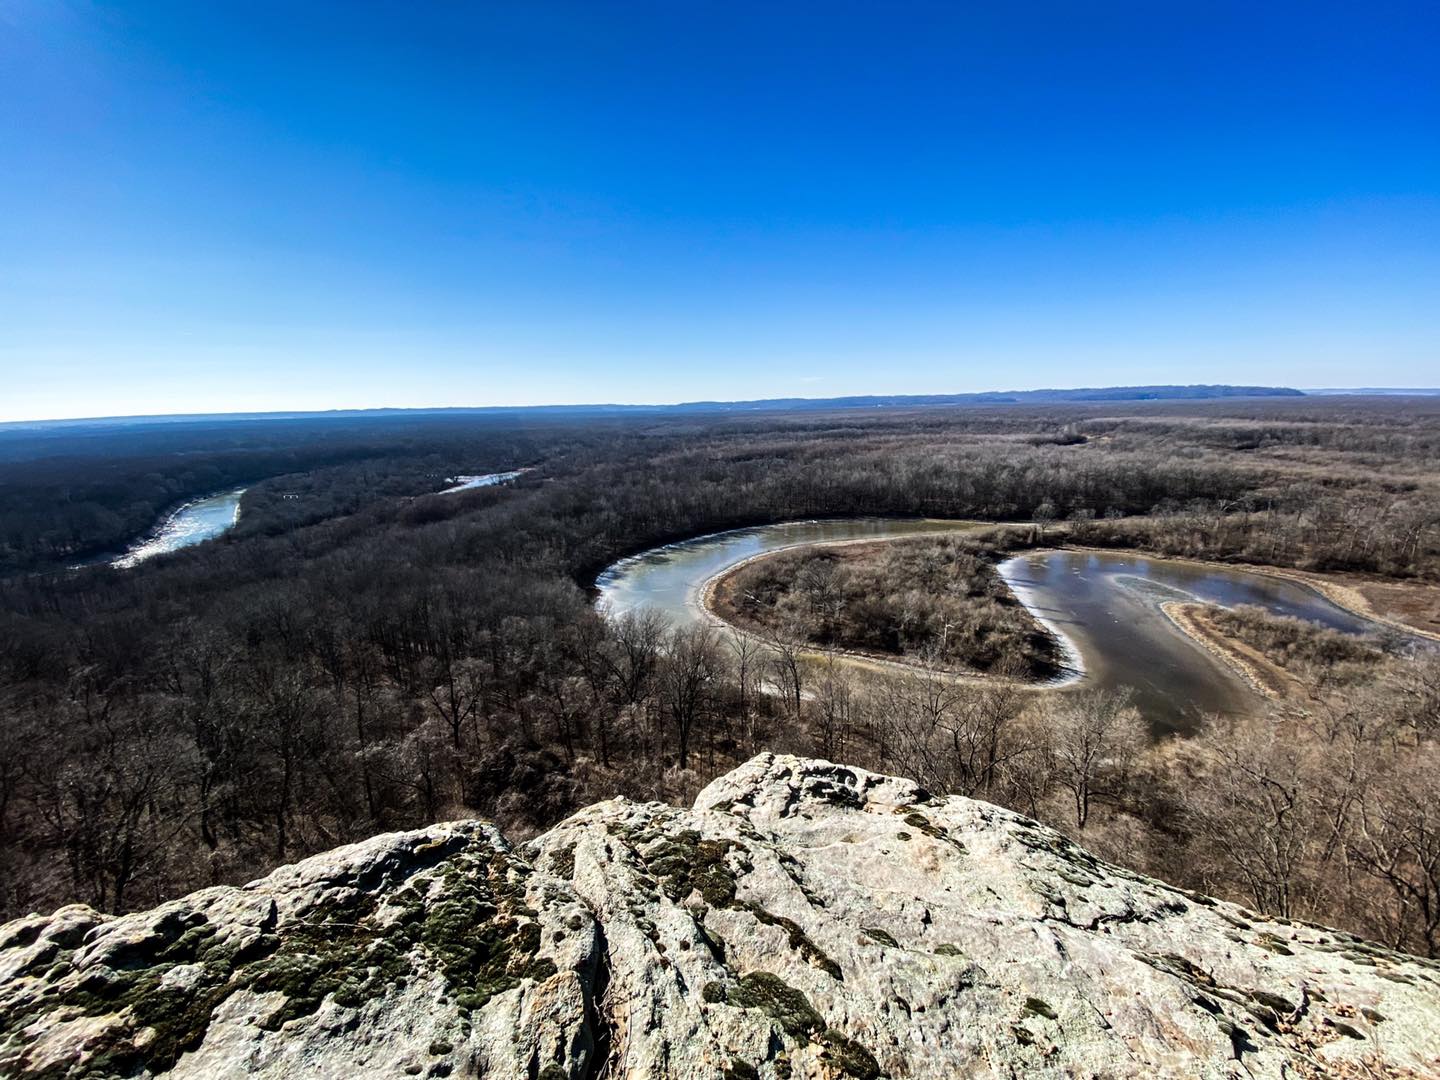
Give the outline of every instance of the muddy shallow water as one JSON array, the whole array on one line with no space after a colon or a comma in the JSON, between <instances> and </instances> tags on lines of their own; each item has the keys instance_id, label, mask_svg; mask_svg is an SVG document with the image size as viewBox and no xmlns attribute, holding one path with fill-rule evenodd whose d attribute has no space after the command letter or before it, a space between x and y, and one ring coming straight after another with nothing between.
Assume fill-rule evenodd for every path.
<instances>
[{"instance_id":1,"label":"muddy shallow water","mask_svg":"<svg viewBox=\"0 0 1440 1080\"><path fill-rule=\"evenodd\" d=\"M1242 676L1179 629L1161 608L1169 600L1195 600L1226 606L1257 605L1277 614L1306 619L1346 633L1363 634L1376 625L1339 607L1302 583L1245 570L1108 552L1053 550L1023 553L1002 563L999 571L1024 604L1066 643L1073 684L1111 688L1130 687L1155 734L1193 730L1202 714L1244 712L1259 703L1256 692ZM612 617L643 608L656 608L678 625L706 619L700 592L709 580L743 561L768 552L812 543L895 538L974 529L975 522L882 519L846 519L779 524L704 536L644 552L611 565L597 580L598 608Z\"/></svg>"},{"instance_id":2,"label":"muddy shallow water","mask_svg":"<svg viewBox=\"0 0 1440 1080\"><path fill-rule=\"evenodd\" d=\"M1122 553L1054 550L1022 554L1001 564L1000 573L1031 611L1068 641L1089 686L1130 687L1155 732L1190 731L1203 713L1238 713L1256 705L1255 691L1237 672L1182 632L1160 607L1168 601L1200 601L1222 606L1255 605L1276 614L1304 619L1346 633L1361 634L1376 628L1374 624L1341 608L1302 583L1250 571Z\"/></svg>"}]
</instances>

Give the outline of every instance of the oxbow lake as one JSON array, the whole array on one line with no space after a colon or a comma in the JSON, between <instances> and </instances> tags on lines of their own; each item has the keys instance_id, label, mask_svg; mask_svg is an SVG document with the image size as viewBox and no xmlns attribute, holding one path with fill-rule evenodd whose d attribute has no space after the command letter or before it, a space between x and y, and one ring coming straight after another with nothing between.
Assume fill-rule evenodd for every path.
<instances>
[{"instance_id":1,"label":"oxbow lake","mask_svg":"<svg viewBox=\"0 0 1440 1080\"><path fill-rule=\"evenodd\" d=\"M1256 691L1237 672L1177 627L1161 608L1168 601L1203 602L1225 607L1251 605L1357 636L1378 629L1375 624L1338 606L1302 583L1257 572L1124 553L1054 550L1022 554L1001 563L1000 572L1020 600L1043 622L1067 642L1072 664L1083 674L1085 684L1108 688L1128 687L1155 732L1191 731L1206 713L1234 714L1255 707Z\"/></svg>"},{"instance_id":2,"label":"oxbow lake","mask_svg":"<svg viewBox=\"0 0 1440 1080\"><path fill-rule=\"evenodd\" d=\"M1063 641L1071 670L1063 683L1112 689L1129 688L1155 734L1192 731L1206 713L1235 714L1257 705L1256 691L1238 673L1179 629L1161 608L1166 601L1200 601L1224 606L1253 605L1356 635L1377 629L1373 623L1338 606L1301 583L1256 572L1121 553L1053 550L1025 553L1001 563L1000 572L1022 602ZM597 578L598 608L611 618L642 609L657 609L677 626L707 620L700 596L706 582L746 559L772 551L815 543L908 537L978 529L976 522L910 519L842 519L779 524L708 535L658 548L616 562Z\"/></svg>"}]
</instances>

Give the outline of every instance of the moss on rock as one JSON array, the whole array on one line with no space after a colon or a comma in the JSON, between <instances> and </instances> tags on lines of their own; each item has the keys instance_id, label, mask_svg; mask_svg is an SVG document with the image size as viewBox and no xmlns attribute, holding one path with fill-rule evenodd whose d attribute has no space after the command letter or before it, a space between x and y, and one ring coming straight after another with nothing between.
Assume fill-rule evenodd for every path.
<instances>
[{"instance_id":1,"label":"moss on rock","mask_svg":"<svg viewBox=\"0 0 1440 1080\"><path fill-rule=\"evenodd\" d=\"M1046 1002L1036 996L1027 997L1024 1008L1025 1013L1040 1016L1050 1020L1058 1020L1058 1013Z\"/></svg>"},{"instance_id":2,"label":"moss on rock","mask_svg":"<svg viewBox=\"0 0 1440 1080\"><path fill-rule=\"evenodd\" d=\"M833 1028L829 1028L819 1035L819 1040L826 1048L826 1055L844 1076L864 1080L876 1080L881 1071L877 1060L864 1046Z\"/></svg>"},{"instance_id":3,"label":"moss on rock","mask_svg":"<svg viewBox=\"0 0 1440 1080\"><path fill-rule=\"evenodd\" d=\"M738 1008L759 1009L776 1022L785 1033L797 1039L804 1038L825 1029L824 1019L813 1007L804 993L788 984L773 973L758 971L744 975L727 993L727 1003Z\"/></svg>"},{"instance_id":4,"label":"moss on rock","mask_svg":"<svg viewBox=\"0 0 1440 1080\"><path fill-rule=\"evenodd\" d=\"M114 1017L83 1058L67 1067L67 1077L104 1077L170 1070L182 1054L201 1045L215 1010L236 992L279 993L282 1001L259 1021L269 1031L316 1013L326 1000L351 1009L400 987L415 973L439 971L461 1009L475 1009L524 978L541 979L555 973L554 961L537 957L541 929L524 902L524 865L500 851L460 852L437 867L425 869L388 897L354 888L338 888L304 914L276 927L273 912L256 927L232 927L223 935L202 910L180 907L162 913L143 935L115 943L81 977L74 976L72 948L53 952L45 976L51 985L32 1008L5 1017L3 1035L15 1035L42 1012L64 1009L80 1017ZM35 1077L22 1051L16 1075Z\"/></svg>"}]
</instances>

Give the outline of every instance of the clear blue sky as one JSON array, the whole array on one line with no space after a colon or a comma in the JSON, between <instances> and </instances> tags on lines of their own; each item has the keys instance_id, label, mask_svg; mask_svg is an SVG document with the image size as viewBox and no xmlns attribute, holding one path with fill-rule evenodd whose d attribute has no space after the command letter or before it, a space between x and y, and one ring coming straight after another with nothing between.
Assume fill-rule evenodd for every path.
<instances>
[{"instance_id":1,"label":"clear blue sky","mask_svg":"<svg viewBox=\"0 0 1440 1080\"><path fill-rule=\"evenodd\" d=\"M811 396L1172 382L1243 382L1311 386L1440 384L1440 9L1433 3L742 3L162 2L87 4L68 0L0 0L0 419L156 412Z\"/></svg>"}]
</instances>

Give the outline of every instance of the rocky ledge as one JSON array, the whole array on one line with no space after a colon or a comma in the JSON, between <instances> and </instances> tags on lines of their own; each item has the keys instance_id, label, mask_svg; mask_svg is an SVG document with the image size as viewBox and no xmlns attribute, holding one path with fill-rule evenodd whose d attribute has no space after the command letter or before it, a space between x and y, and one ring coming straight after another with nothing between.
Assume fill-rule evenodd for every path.
<instances>
[{"instance_id":1,"label":"rocky ledge","mask_svg":"<svg viewBox=\"0 0 1440 1080\"><path fill-rule=\"evenodd\" d=\"M13 1077L192 1076L620 1078L1123 1077L1415 1077L1440 1075L1440 967L1322 927L1268 918L1107 865L1036 821L971 799L933 797L911 782L817 761L763 755L706 788L692 810L615 800L590 807L529 844L514 848L488 823L460 822L376 838L280 869L245 888L209 888L151 911L114 918L77 906L0 927L0 1074Z\"/></svg>"}]
</instances>

